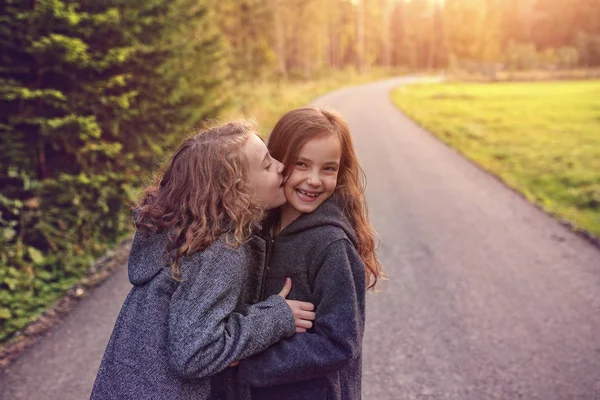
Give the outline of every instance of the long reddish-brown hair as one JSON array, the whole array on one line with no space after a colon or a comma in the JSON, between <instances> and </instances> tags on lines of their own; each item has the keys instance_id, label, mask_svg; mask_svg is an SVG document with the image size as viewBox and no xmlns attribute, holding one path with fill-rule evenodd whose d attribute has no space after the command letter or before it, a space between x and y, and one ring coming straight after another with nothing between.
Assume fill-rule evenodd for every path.
<instances>
[{"instance_id":1,"label":"long reddish-brown hair","mask_svg":"<svg viewBox=\"0 0 600 400\"><path fill-rule=\"evenodd\" d=\"M225 233L229 245L237 246L248 238L254 225L263 218L263 209L256 199L246 176L247 162L243 147L250 134L257 131L253 123L246 121L236 121L219 126L197 131L184 141L157 175L154 183L145 189L141 199L137 206L138 211L134 222L137 229L146 234L168 231L168 242L166 252L172 257L171 270L174 279L180 279L180 258L203 250Z\"/></svg>"},{"instance_id":2,"label":"long reddish-brown hair","mask_svg":"<svg viewBox=\"0 0 600 400\"><path fill-rule=\"evenodd\" d=\"M377 235L369 220L365 196L366 177L358 161L350 131L346 122L339 114L333 111L312 106L296 109L288 112L278 121L269 138L268 148L272 157L282 162L285 167L283 176L289 176L293 170L300 150L309 141L315 138L333 134L339 138L342 148L342 153L336 189L342 196L344 204L344 212L356 230L358 251L366 267L367 284L369 289L373 289L383 274L383 268L376 254L375 238Z\"/></svg>"}]
</instances>

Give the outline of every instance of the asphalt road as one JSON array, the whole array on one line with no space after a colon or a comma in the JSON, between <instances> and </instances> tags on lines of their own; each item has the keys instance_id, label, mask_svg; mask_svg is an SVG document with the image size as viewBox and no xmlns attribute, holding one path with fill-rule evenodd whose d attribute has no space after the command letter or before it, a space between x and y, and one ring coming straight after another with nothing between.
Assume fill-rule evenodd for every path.
<instances>
[{"instance_id":1,"label":"asphalt road","mask_svg":"<svg viewBox=\"0 0 600 400\"><path fill-rule=\"evenodd\" d=\"M380 255L389 275L382 292L369 294L364 353L363 393L366 400L429 399L484 400L489 399L600 400L600 250L576 235L430 135L398 112L389 100L389 90L415 78L400 78L338 91L317 99L314 103L335 108L347 118L354 135L360 159L368 177L368 196L372 222L382 237ZM66 400L87 398L117 314L129 288L125 267L119 269L105 284L91 293L74 312L0 376L0 400Z\"/></svg>"}]
</instances>

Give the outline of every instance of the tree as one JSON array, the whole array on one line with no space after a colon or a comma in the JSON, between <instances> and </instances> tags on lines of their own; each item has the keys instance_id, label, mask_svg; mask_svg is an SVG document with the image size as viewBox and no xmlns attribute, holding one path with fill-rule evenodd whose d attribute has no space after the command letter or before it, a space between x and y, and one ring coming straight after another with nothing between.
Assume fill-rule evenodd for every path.
<instances>
[{"instance_id":1,"label":"tree","mask_svg":"<svg viewBox=\"0 0 600 400\"><path fill-rule=\"evenodd\" d=\"M216 19L218 27L225 36L229 63L229 69L234 75L236 81L252 80L260 77L267 76L274 71L277 65L277 54L275 50L275 39L272 28L275 21L273 3L261 0L211 0L210 6Z\"/></svg>"},{"instance_id":2,"label":"tree","mask_svg":"<svg viewBox=\"0 0 600 400\"><path fill-rule=\"evenodd\" d=\"M134 189L164 150L179 141L184 130L205 117L215 116L226 100L222 94L223 64L222 39L212 24L208 5L196 0L98 1L41 0L30 2L4 0L0 7L0 103L0 256L0 290L18 293L24 300L13 304L8 296L0 297L0 324L14 313L9 322L14 330L26 322L24 311L34 309L52 285L62 285L71 281L57 278L79 276L86 267L85 255L94 255L116 240L129 222L127 207L135 197Z\"/></svg>"}]
</instances>

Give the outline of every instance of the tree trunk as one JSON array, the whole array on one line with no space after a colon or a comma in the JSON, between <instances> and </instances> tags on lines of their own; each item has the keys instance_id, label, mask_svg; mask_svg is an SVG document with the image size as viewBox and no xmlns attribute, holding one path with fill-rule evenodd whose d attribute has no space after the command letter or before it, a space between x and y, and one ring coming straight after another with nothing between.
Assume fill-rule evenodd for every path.
<instances>
[{"instance_id":1,"label":"tree trunk","mask_svg":"<svg viewBox=\"0 0 600 400\"><path fill-rule=\"evenodd\" d=\"M43 140L38 146L38 161L39 169L38 176L40 181L45 179L47 177L46 158L44 145Z\"/></svg>"},{"instance_id":2,"label":"tree trunk","mask_svg":"<svg viewBox=\"0 0 600 400\"><path fill-rule=\"evenodd\" d=\"M356 7L357 17L357 68L360 74L364 71L364 64L365 42L364 27L365 11L364 0L359 0Z\"/></svg>"},{"instance_id":3,"label":"tree trunk","mask_svg":"<svg viewBox=\"0 0 600 400\"><path fill-rule=\"evenodd\" d=\"M281 76L285 79L288 77L287 72L285 52L283 35L283 31L281 21L280 0L272 0L274 11L276 42L276 52L278 60L278 70Z\"/></svg>"}]
</instances>

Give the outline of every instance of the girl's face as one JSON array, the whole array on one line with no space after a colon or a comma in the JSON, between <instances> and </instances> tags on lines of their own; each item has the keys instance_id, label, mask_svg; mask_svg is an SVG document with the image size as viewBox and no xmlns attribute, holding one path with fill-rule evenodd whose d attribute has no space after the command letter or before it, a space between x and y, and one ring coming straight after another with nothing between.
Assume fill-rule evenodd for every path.
<instances>
[{"instance_id":1,"label":"girl's face","mask_svg":"<svg viewBox=\"0 0 600 400\"><path fill-rule=\"evenodd\" d=\"M286 198L289 206L301 213L310 213L331 196L335 191L342 152L340 140L335 133L321 137L312 139L303 145L299 152L297 160L291 175L287 177L284 185Z\"/></svg>"},{"instance_id":2,"label":"girl's face","mask_svg":"<svg viewBox=\"0 0 600 400\"><path fill-rule=\"evenodd\" d=\"M269 153L265 144L256 134L252 133L244 145L244 150L248 163L248 177L255 194L263 206L267 209L271 209L283 205L286 201L282 185L283 179L282 172L284 167L282 163L272 158Z\"/></svg>"}]
</instances>

